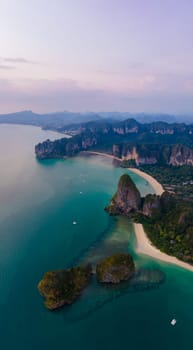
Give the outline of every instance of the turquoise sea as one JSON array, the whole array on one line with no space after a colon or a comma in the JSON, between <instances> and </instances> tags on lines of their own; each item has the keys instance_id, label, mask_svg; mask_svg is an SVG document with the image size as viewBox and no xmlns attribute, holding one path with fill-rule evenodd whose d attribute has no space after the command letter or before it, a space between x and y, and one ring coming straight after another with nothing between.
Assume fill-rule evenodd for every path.
<instances>
[{"instance_id":1,"label":"turquoise sea","mask_svg":"<svg viewBox=\"0 0 193 350\"><path fill-rule=\"evenodd\" d=\"M111 161L101 157L75 158L67 160L57 160L37 161L34 154L34 144L48 138L54 139L61 136L55 133L27 126L0 125L0 349L5 350L45 350L72 350L79 349L83 350L124 349L172 350L193 349L193 273L149 258L135 254L135 237L132 224L125 218L113 218L108 216L104 209L116 189L119 176L128 170L114 167ZM36 286L46 270L62 269L82 261L96 261L106 254L127 249L133 254L137 268L153 269L164 274L164 282L155 287L146 281L147 288L118 287L113 289L100 287L94 281L80 299L73 305L54 312L46 311ZM133 179L143 194L152 192L152 188L139 176L132 174ZM172 318L178 319L175 328L169 324ZM78 223L73 226L73 220Z\"/></svg>"}]
</instances>

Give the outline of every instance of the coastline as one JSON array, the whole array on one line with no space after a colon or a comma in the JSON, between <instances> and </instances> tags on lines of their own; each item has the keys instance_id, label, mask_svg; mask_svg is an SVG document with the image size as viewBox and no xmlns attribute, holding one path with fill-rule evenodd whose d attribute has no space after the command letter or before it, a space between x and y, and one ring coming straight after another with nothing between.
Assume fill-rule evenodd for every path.
<instances>
[{"instance_id":1,"label":"coastline","mask_svg":"<svg viewBox=\"0 0 193 350\"><path fill-rule=\"evenodd\" d=\"M174 257L162 252L152 244L144 230L143 225L138 223L134 223L134 229L136 237L137 242L136 251L137 253L149 256L155 259L168 263L176 265L182 268L188 269L188 270L193 272L193 266ZM138 169L134 168L126 168L129 170L133 172L147 180L153 188L155 192L155 194L160 195L164 192L164 188L163 187L156 179L142 171ZM84 153L103 156L120 161L121 163L121 159L105 153L95 152L89 152L85 151Z\"/></svg>"},{"instance_id":2,"label":"coastline","mask_svg":"<svg viewBox=\"0 0 193 350\"><path fill-rule=\"evenodd\" d=\"M125 168L132 172L142 177L147 181L148 181L154 190L157 195L161 195L164 191L164 189L162 185L154 178L150 175L136 168L134 168L128 167L130 168ZM111 159L116 160L120 162L123 160L119 158L109 154L100 152L90 151L82 151L81 154L85 154L96 155L107 157Z\"/></svg>"},{"instance_id":3,"label":"coastline","mask_svg":"<svg viewBox=\"0 0 193 350\"><path fill-rule=\"evenodd\" d=\"M193 272L193 266L178 259L173 256L167 255L168 254L162 252L151 243L145 232L142 224L134 223L134 228L137 241L137 245L136 249L137 253L150 256L158 260L160 260L167 263L174 264L181 267L189 270Z\"/></svg>"},{"instance_id":4,"label":"coastline","mask_svg":"<svg viewBox=\"0 0 193 350\"><path fill-rule=\"evenodd\" d=\"M150 183L150 184L153 188L155 192L155 194L159 195L160 196L164 191L164 189L162 185L154 178L150 175L138 169L134 168L128 168L129 170L138 175L142 177Z\"/></svg>"}]
</instances>

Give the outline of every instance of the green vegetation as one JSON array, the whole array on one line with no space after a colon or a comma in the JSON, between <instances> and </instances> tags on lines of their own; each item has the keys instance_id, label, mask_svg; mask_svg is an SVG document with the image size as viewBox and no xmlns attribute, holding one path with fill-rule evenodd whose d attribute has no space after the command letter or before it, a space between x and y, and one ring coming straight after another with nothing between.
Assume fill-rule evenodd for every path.
<instances>
[{"instance_id":1,"label":"green vegetation","mask_svg":"<svg viewBox=\"0 0 193 350\"><path fill-rule=\"evenodd\" d=\"M85 266L77 267L65 270L55 271L46 272L43 279L39 282L38 287L40 293L45 299L45 305L48 309L53 310L62 306L66 304L70 304L74 302L78 298L82 291L87 285L89 281L92 271L90 264Z\"/></svg>"},{"instance_id":2,"label":"green vegetation","mask_svg":"<svg viewBox=\"0 0 193 350\"><path fill-rule=\"evenodd\" d=\"M113 123L95 122L87 123L79 126L75 133L72 133L73 137L69 140L63 139L52 142L48 140L35 146L35 151L36 155L39 159L52 158L58 158L66 156L74 156L82 151L91 150L112 154L121 159L122 157L135 158L135 152L137 155L137 164L157 164L162 165L171 164L175 166L179 164L192 164L193 152L193 141L192 137L193 129L193 125L159 123L141 124L132 119L130 119L120 122L114 121ZM129 166L135 164L135 159L129 161Z\"/></svg>"},{"instance_id":3,"label":"green vegetation","mask_svg":"<svg viewBox=\"0 0 193 350\"><path fill-rule=\"evenodd\" d=\"M120 163L120 167L125 168L132 167L136 167L136 161L132 159L130 160L124 160Z\"/></svg>"},{"instance_id":4,"label":"green vegetation","mask_svg":"<svg viewBox=\"0 0 193 350\"><path fill-rule=\"evenodd\" d=\"M118 283L124 280L128 279L134 274L135 268L133 260L130 254L129 253L125 254L121 253L119 253L112 256L108 257L96 265L96 272L97 280L102 283Z\"/></svg>"},{"instance_id":5,"label":"green vegetation","mask_svg":"<svg viewBox=\"0 0 193 350\"><path fill-rule=\"evenodd\" d=\"M45 306L50 310L54 310L59 308L65 305L71 304L77 300L83 290L88 284L91 278L92 272L92 266L88 264L84 266L80 266L64 270L52 271L46 272L43 278L38 285L38 289L40 293L45 299ZM96 269L96 276L98 281L108 283L118 283L124 280L128 279L134 274L135 268L133 260L130 254L119 253L109 257L102 261L97 264Z\"/></svg>"},{"instance_id":6,"label":"green vegetation","mask_svg":"<svg viewBox=\"0 0 193 350\"><path fill-rule=\"evenodd\" d=\"M167 201L165 201L160 212L157 216L150 218L143 217L142 220L145 229L152 242L163 251L180 259L193 264L193 172L191 166L179 166L174 168L171 166L149 166L145 165L142 170L150 174L163 184L164 188L176 194L170 197L171 202L169 206L167 205Z\"/></svg>"},{"instance_id":7,"label":"green vegetation","mask_svg":"<svg viewBox=\"0 0 193 350\"><path fill-rule=\"evenodd\" d=\"M193 203L184 201L178 199L174 196L170 195L171 199L167 194L168 198L164 198L162 194L161 199L161 204L158 212L158 209L155 214L149 217L139 214L135 217L135 221L137 219L142 223L147 234L152 242L156 246L162 251L170 255L172 255L186 262L193 264L193 224L192 220L193 216Z\"/></svg>"},{"instance_id":8,"label":"green vegetation","mask_svg":"<svg viewBox=\"0 0 193 350\"><path fill-rule=\"evenodd\" d=\"M172 255L186 262L193 264L193 201L184 199L182 196L166 191L161 196L149 194L144 198L140 198L140 206L133 206L133 201L130 194L128 196L122 193L120 202L115 203L111 201L111 203L107 210L111 215L119 214L128 216L134 221L141 222L144 226L146 232L153 243L162 251L170 255ZM192 181L192 172L189 172L190 167L176 167L176 174L172 169L172 173L176 181L180 182L183 178L179 176L180 172L182 177L185 172L187 181ZM130 182L124 175L120 179L119 184L122 183L126 187L130 188ZM171 176L170 168L166 168L164 172ZM121 209L122 210L117 211L116 203ZM133 209L129 211L127 209L128 206ZM119 194L120 188L118 187L117 193ZM117 200L117 197L113 197L113 200ZM156 165L151 168L156 169Z\"/></svg>"},{"instance_id":9,"label":"green vegetation","mask_svg":"<svg viewBox=\"0 0 193 350\"><path fill-rule=\"evenodd\" d=\"M171 191L175 193L178 199L182 199L186 201L192 201L193 203L193 170L192 166L178 166L174 167L170 166L146 165L142 167L140 167L140 169L149 174L155 178L163 185L166 190Z\"/></svg>"}]
</instances>

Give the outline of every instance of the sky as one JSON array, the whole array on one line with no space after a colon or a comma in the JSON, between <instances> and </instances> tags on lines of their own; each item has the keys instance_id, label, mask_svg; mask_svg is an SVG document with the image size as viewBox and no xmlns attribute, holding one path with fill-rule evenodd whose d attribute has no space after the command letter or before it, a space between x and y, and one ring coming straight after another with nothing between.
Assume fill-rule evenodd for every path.
<instances>
[{"instance_id":1,"label":"sky","mask_svg":"<svg viewBox=\"0 0 193 350\"><path fill-rule=\"evenodd\" d=\"M6 113L24 110L32 110L39 113L68 110L73 111L116 111L189 114L193 113L193 0L27 0L0 0L0 113Z\"/></svg>"}]
</instances>

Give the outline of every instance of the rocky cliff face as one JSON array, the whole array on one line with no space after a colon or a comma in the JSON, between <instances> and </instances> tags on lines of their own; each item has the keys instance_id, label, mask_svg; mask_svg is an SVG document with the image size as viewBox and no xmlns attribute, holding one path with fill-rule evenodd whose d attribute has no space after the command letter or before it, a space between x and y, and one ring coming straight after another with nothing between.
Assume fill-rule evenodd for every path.
<instances>
[{"instance_id":1,"label":"rocky cliff face","mask_svg":"<svg viewBox=\"0 0 193 350\"><path fill-rule=\"evenodd\" d=\"M140 129L140 125L136 120L132 119L128 119L123 122L119 123L115 126L113 128L113 132L117 134L123 135L135 133L138 133Z\"/></svg>"},{"instance_id":2,"label":"rocky cliff face","mask_svg":"<svg viewBox=\"0 0 193 350\"><path fill-rule=\"evenodd\" d=\"M124 214L126 215L133 211L136 211L140 209L141 205L141 199L139 190L137 188L132 180L128 174L125 174L121 176L121 177L118 184L118 188L110 203L109 207L105 208L109 213L113 215L120 214Z\"/></svg>"},{"instance_id":3,"label":"rocky cliff face","mask_svg":"<svg viewBox=\"0 0 193 350\"><path fill-rule=\"evenodd\" d=\"M69 157L76 155L78 152L89 149L97 144L97 137L91 136L87 136L86 134L82 136L80 135L75 136L73 139L69 139L63 138L59 140L52 141L48 140L35 146L35 153L38 159L58 158Z\"/></svg>"},{"instance_id":4,"label":"rocky cliff face","mask_svg":"<svg viewBox=\"0 0 193 350\"><path fill-rule=\"evenodd\" d=\"M183 165L193 165L193 149L183 145L163 145L157 144L133 145L127 143L123 144L113 144L113 155L123 160L129 161L131 160L135 162L136 166L144 165L161 164L176 166Z\"/></svg>"},{"instance_id":5,"label":"rocky cliff face","mask_svg":"<svg viewBox=\"0 0 193 350\"><path fill-rule=\"evenodd\" d=\"M142 204L141 213L146 216L149 217L153 217L164 213L166 214L170 211L176 207L176 199L175 194L166 191L164 192L163 192L161 196L160 196L153 194L149 194L143 198L142 199Z\"/></svg>"},{"instance_id":6,"label":"rocky cliff face","mask_svg":"<svg viewBox=\"0 0 193 350\"><path fill-rule=\"evenodd\" d=\"M49 158L56 158L75 155L82 150L103 150L123 160L130 161L138 166L148 164L175 165L193 165L193 140L192 136L193 130L193 126L188 126L184 124L171 124L163 123L141 124L132 119L119 122L113 124L92 122L84 125L79 134L74 136L70 139L65 139L57 140L52 142L48 140L36 146L35 149L36 156L40 159ZM183 145L179 144L181 141Z\"/></svg>"},{"instance_id":7,"label":"rocky cliff face","mask_svg":"<svg viewBox=\"0 0 193 350\"><path fill-rule=\"evenodd\" d=\"M35 147L35 152L36 156L40 159L53 158L59 158L64 156L65 154L65 149L67 140L63 138L64 139L54 141L50 141L49 139L42 143L37 144Z\"/></svg>"},{"instance_id":8,"label":"rocky cliff face","mask_svg":"<svg viewBox=\"0 0 193 350\"><path fill-rule=\"evenodd\" d=\"M171 154L169 159L168 162L169 165L177 166L186 165L193 165L193 150L185 146L179 145L174 145L171 151Z\"/></svg>"},{"instance_id":9,"label":"rocky cliff face","mask_svg":"<svg viewBox=\"0 0 193 350\"><path fill-rule=\"evenodd\" d=\"M176 202L175 195L166 191L160 196L153 194L149 194L145 197L141 197L139 191L136 187L134 183L128 174L123 174L120 178L117 191L111 200L110 205L104 209L111 215L124 215L129 216L133 213L137 213L142 214L148 217L152 217L158 215L162 212L162 213L166 213L176 206Z\"/></svg>"},{"instance_id":10,"label":"rocky cliff face","mask_svg":"<svg viewBox=\"0 0 193 350\"><path fill-rule=\"evenodd\" d=\"M160 209L160 197L156 195L149 194L144 198L143 203L142 211L145 216L151 217L157 213Z\"/></svg>"}]
</instances>

